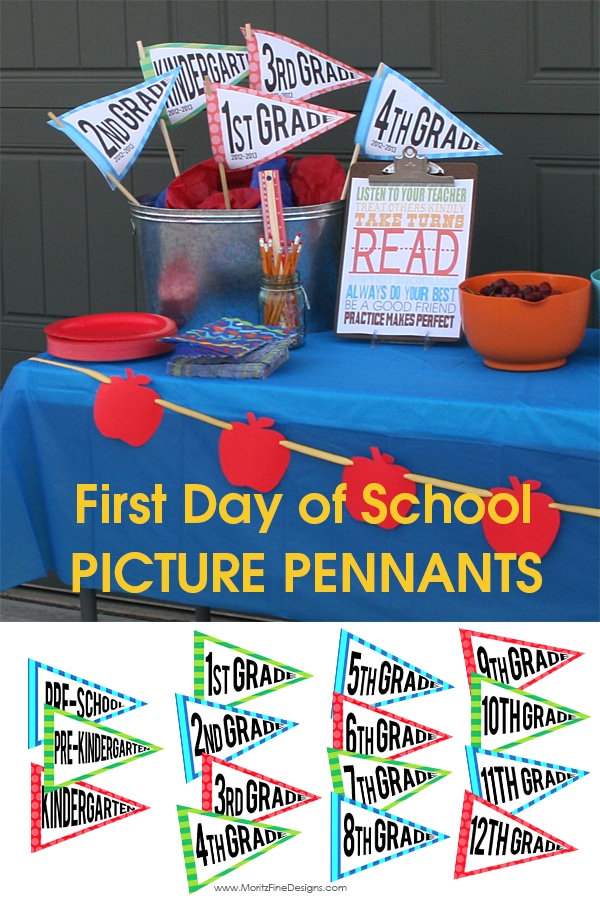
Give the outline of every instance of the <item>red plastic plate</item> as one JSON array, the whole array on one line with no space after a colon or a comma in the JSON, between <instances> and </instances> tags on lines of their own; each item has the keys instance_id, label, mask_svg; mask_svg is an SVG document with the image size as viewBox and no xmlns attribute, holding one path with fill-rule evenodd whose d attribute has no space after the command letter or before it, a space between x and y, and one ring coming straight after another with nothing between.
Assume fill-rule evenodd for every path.
<instances>
[{"instance_id":1,"label":"red plastic plate","mask_svg":"<svg viewBox=\"0 0 600 900\"><path fill-rule=\"evenodd\" d=\"M124 312L97 314L66 319L45 327L48 351L51 355L70 360L87 361L108 361L141 358L168 353L174 347L157 339L177 334L177 327L174 321L168 317L147 313Z\"/></svg>"}]
</instances>

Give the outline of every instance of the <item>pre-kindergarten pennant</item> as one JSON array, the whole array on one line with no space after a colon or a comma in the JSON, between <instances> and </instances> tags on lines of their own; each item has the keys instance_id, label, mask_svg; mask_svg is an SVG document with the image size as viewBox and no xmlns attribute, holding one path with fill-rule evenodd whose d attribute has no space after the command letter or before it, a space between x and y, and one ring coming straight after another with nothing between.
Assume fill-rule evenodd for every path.
<instances>
[{"instance_id":1,"label":"pre-kindergarten pennant","mask_svg":"<svg viewBox=\"0 0 600 900\"><path fill-rule=\"evenodd\" d=\"M586 714L574 710L551 701L506 685L475 673L471 678L471 745L475 747L501 751L589 718Z\"/></svg>"},{"instance_id":2,"label":"pre-kindergarten pennant","mask_svg":"<svg viewBox=\"0 0 600 900\"><path fill-rule=\"evenodd\" d=\"M333 788L334 792L356 801L385 811L423 790L437 783L451 772L445 770L411 764L381 757L366 756L328 748L328 755Z\"/></svg>"},{"instance_id":3,"label":"pre-kindergarten pennant","mask_svg":"<svg viewBox=\"0 0 600 900\"><path fill-rule=\"evenodd\" d=\"M221 758L228 762L296 726L298 723L257 713L231 706L222 705L176 693L176 701L186 783L202 775L202 754L222 754Z\"/></svg>"},{"instance_id":4,"label":"pre-kindergarten pennant","mask_svg":"<svg viewBox=\"0 0 600 900\"><path fill-rule=\"evenodd\" d=\"M149 809L149 807L81 781L68 786L61 787L54 791L44 791L42 782L44 770L41 765L31 764L31 853L36 852Z\"/></svg>"},{"instance_id":5,"label":"pre-kindergarten pennant","mask_svg":"<svg viewBox=\"0 0 600 900\"><path fill-rule=\"evenodd\" d=\"M396 816L382 810L355 801L334 792L331 796L331 881L338 880L447 839L449 836L433 829Z\"/></svg>"},{"instance_id":6,"label":"pre-kindergarten pennant","mask_svg":"<svg viewBox=\"0 0 600 900\"><path fill-rule=\"evenodd\" d=\"M576 850L576 848L496 806L466 791L463 806L454 875L455 879L545 858Z\"/></svg>"},{"instance_id":7,"label":"pre-kindergarten pennant","mask_svg":"<svg viewBox=\"0 0 600 900\"><path fill-rule=\"evenodd\" d=\"M369 158L390 159L401 156L404 148L410 146L416 149L419 154L428 158L443 158L502 155L499 151L416 85L399 73L381 63L376 75L371 81L355 134L355 143L360 145L362 153Z\"/></svg>"},{"instance_id":8,"label":"pre-kindergarten pennant","mask_svg":"<svg viewBox=\"0 0 600 900\"><path fill-rule=\"evenodd\" d=\"M399 701L413 698L449 689L454 687L441 679L342 629L340 637L334 687L336 693L366 702L375 707L379 707Z\"/></svg>"},{"instance_id":9,"label":"pre-kindergarten pennant","mask_svg":"<svg viewBox=\"0 0 600 900\"><path fill-rule=\"evenodd\" d=\"M468 746L466 752L472 792L483 799L509 812L516 814L572 784L589 773L585 771L540 761Z\"/></svg>"},{"instance_id":10,"label":"pre-kindergarten pennant","mask_svg":"<svg viewBox=\"0 0 600 900\"><path fill-rule=\"evenodd\" d=\"M522 690L583 655L582 651L575 651L548 645L463 629L459 629L468 679L473 674L479 674Z\"/></svg>"},{"instance_id":11,"label":"pre-kindergarten pennant","mask_svg":"<svg viewBox=\"0 0 600 900\"><path fill-rule=\"evenodd\" d=\"M121 765L135 761L163 749L150 743L88 720L82 719L72 714L46 706L44 712L44 790L49 791L77 782Z\"/></svg>"},{"instance_id":12,"label":"pre-kindergarten pennant","mask_svg":"<svg viewBox=\"0 0 600 900\"><path fill-rule=\"evenodd\" d=\"M237 703L243 703L311 677L308 673L199 632L194 632L194 696L198 699L213 701L226 705Z\"/></svg>"},{"instance_id":13,"label":"pre-kindergarten pennant","mask_svg":"<svg viewBox=\"0 0 600 900\"><path fill-rule=\"evenodd\" d=\"M28 747L32 748L41 744L44 725L44 705L71 712L79 717L96 722L101 722L146 705L146 702L108 688L32 659L28 660Z\"/></svg>"},{"instance_id":14,"label":"pre-kindergarten pennant","mask_svg":"<svg viewBox=\"0 0 600 900\"><path fill-rule=\"evenodd\" d=\"M333 749L369 756L378 756L388 759L395 759L447 739L450 735L383 710L338 694L333 694Z\"/></svg>"},{"instance_id":15,"label":"pre-kindergarten pennant","mask_svg":"<svg viewBox=\"0 0 600 900\"><path fill-rule=\"evenodd\" d=\"M228 874L262 854L279 846L300 832L286 828L280 828L239 818L229 817L184 806L177 806L177 811L189 893L194 892Z\"/></svg>"},{"instance_id":16,"label":"pre-kindergarten pennant","mask_svg":"<svg viewBox=\"0 0 600 900\"><path fill-rule=\"evenodd\" d=\"M320 799L317 795L281 782L205 753L201 759L202 782L202 807L204 811L261 821L271 818L281 813Z\"/></svg>"},{"instance_id":17,"label":"pre-kindergarten pennant","mask_svg":"<svg viewBox=\"0 0 600 900\"><path fill-rule=\"evenodd\" d=\"M247 28L241 28L246 37L249 59L249 87L258 91L277 94L287 99L297 100L310 98L323 93L370 80L371 76L351 67L285 36L266 31L252 29L249 35Z\"/></svg>"}]
</instances>

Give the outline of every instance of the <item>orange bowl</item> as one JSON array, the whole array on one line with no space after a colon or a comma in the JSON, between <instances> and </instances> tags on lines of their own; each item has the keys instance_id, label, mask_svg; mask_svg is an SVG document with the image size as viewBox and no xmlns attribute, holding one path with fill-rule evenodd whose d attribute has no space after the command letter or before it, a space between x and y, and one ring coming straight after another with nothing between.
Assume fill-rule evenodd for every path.
<instances>
[{"instance_id":1,"label":"orange bowl","mask_svg":"<svg viewBox=\"0 0 600 900\"><path fill-rule=\"evenodd\" d=\"M492 368L513 371L533 371L557 368L565 364L569 355L575 351L582 342L589 317L591 298L591 281L583 277L523 271L510 271L485 274L469 278L458 285L463 329L469 345L483 357L483 363ZM520 286L548 281L552 288L561 292L536 302L514 297L485 296L479 293L482 288L502 277Z\"/></svg>"}]
</instances>

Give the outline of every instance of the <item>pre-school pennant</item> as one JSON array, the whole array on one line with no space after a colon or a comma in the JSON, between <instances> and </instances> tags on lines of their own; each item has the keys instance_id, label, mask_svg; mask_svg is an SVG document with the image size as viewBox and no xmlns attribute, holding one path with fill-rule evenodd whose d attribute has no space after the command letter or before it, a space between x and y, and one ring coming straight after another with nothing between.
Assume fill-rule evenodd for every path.
<instances>
[{"instance_id":1,"label":"pre-school pennant","mask_svg":"<svg viewBox=\"0 0 600 900\"><path fill-rule=\"evenodd\" d=\"M420 156L431 158L446 158L502 155L499 151L416 85L395 70L381 64L376 75L371 81L355 134L355 144L360 145L362 154L373 159L392 159L402 156L403 149L409 146L414 148Z\"/></svg>"},{"instance_id":2,"label":"pre-school pennant","mask_svg":"<svg viewBox=\"0 0 600 900\"><path fill-rule=\"evenodd\" d=\"M214 813L183 806L177 806L177 811L189 894L195 892L263 854L274 849L297 835L298 831L255 822L239 818L218 815Z\"/></svg>"},{"instance_id":3,"label":"pre-school pennant","mask_svg":"<svg viewBox=\"0 0 600 900\"><path fill-rule=\"evenodd\" d=\"M333 694L333 749L370 756L377 756L389 759L399 758L407 754L450 738L450 736L438 730L396 715L390 712L338 694Z\"/></svg>"},{"instance_id":4,"label":"pre-school pennant","mask_svg":"<svg viewBox=\"0 0 600 900\"><path fill-rule=\"evenodd\" d=\"M202 782L202 807L204 811L261 821L271 818L281 813L320 799L317 795L276 780L205 753L201 759Z\"/></svg>"},{"instance_id":5,"label":"pre-school pennant","mask_svg":"<svg viewBox=\"0 0 600 900\"><path fill-rule=\"evenodd\" d=\"M218 755L228 762L269 740L284 733L297 725L297 723L231 706L211 702L176 693L176 702L186 783L202 775L202 754Z\"/></svg>"},{"instance_id":6,"label":"pre-school pennant","mask_svg":"<svg viewBox=\"0 0 600 900\"><path fill-rule=\"evenodd\" d=\"M30 658L28 664L28 745L30 749L41 744L43 739L44 717L44 706L46 705L74 713L78 717L97 722L101 722L146 705L146 702L71 674Z\"/></svg>"},{"instance_id":7,"label":"pre-school pennant","mask_svg":"<svg viewBox=\"0 0 600 900\"><path fill-rule=\"evenodd\" d=\"M487 801L509 812L516 814L572 784L589 773L585 771L545 762L468 746L466 749L467 761L472 792Z\"/></svg>"},{"instance_id":8,"label":"pre-school pennant","mask_svg":"<svg viewBox=\"0 0 600 900\"><path fill-rule=\"evenodd\" d=\"M198 699L213 701L226 705L237 703L243 703L311 677L308 673L229 643L199 632L194 632L194 696Z\"/></svg>"},{"instance_id":9,"label":"pre-school pennant","mask_svg":"<svg viewBox=\"0 0 600 900\"><path fill-rule=\"evenodd\" d=\"M352 114L299 101L284 100L276 96L245 88L213 84L207 94L207 111L212 152L215 161L232 170L252 168L261 163L275 158L354 117Z\"/></svg>"},{"instance_id":10,"label":"pre-school pennant","mask_svg":"<svg viewBox=\"0 0 600 900\"><path fill-rule=\"evenodd\" d=\"M479 674L522 690L583 655L581 651L570 650L549 645L483 633L466 629L460 629L461 640L468 680L474 674Z\"/></svg>"},{"instance_id":11,"label":"pre-school pennant","mask_svg":"<svg viewBox=\"0 0 600 900\"><path fill-rule=\"evenodd\" d=\"M356 801L385 811L423 790L441 781L450 771L407 763L383 757L372 757L328 748L328 755L333 788L334 792Z\"/></svg>"},{"instance_id":12,"label":"pre-school pennant","mask_svg":"<svg viewBox=\"0 0 600 900\"><path fill-rule=\"evenodd\" d=\"M50 791L43 791L43 766L31 764L31 853L36 852L147 810L147 806L94 786L82 781Z\"/></svg>"},{"instance_id":13,"label":"pre-school pennant","mask_svg":"<svg viewBox=\"0 0 600 900\"><path fill-rule=\"evenodd\" d=\"M343 796L333 793L331 799L331 882L338 880L447 839L449 836L434 829L394 815Z\"/></svg>"},{"instance_id":14,"label":"pre-school pennant","mask_svg":"<svg viewBox=\"0 0 600 900\"><path fill-rule=\"evenodd\" d=\"M502 751L588 718L589 716L554 702L517 689L474 673L471 677L471 745L480 748Z\"/></svg>"},{"instance_id":15,"label":"pre-school pennant","mask_svg":"<svg viewBox=\"0 0 600 900\"><path fill-rule=\"evenodd\" d=\"M371 76L285 36L261 30L241 28L245 35L249 57L249 87L254 90L276 94L288 100L307 99L323 93L370 80Z\"/></svg>"},{"instance_id":16,"label":"pre-school pennant","mask_svg":"<svg viewBox=\"0 0 600 900\"><path fill-rule=\"evenodd\" d=\"M366 702L375 707L379 707L399 701L449 689L454 687L441 679L342 629L340 637L334 687L336 693Z\"/></svg>"},{"instance_id":17,"label":"pre-school pennant","mask_svg":"<svg viewBox=\"0 0 600 900\"><path fill-rule=\"evenodd\" d=\"M44 712L44 790L52 791L124 764L129 763L150 755L163 748L91 721L79 718L74 714L46 706Z\"/></svg>"},{"instance_id":18,"label":"pre-school pennant","mask_svg":"<svg viewBox=\"0 0 600 900\"><path fill-rule=\"evenodd\" d=\"M454 875L455 879L532 861L539 860L576 850L573 846L547 833L516 816L465 790Z\"/></svg>"},{"instance_id":19,"label":"pre-school pennant","mask_svg":"<svg viewBox=\"0 0 600 900\"><path fill-rule=\"evenodd\" d=\"M205 79L225 84L239 84L248 74L248 52L246 46L236 46L209 44L164 43L145 47L140 63L145 78L150 79L176 69L181 69L167 100L162 114L169 126L175 126L188 120L206 108Z\"/></svg>"},{"instance_id":20,"label":"pre-school pennant","mask_svg":"<svg viewBox=\"0 0 600 900\"><path fill-rule=\"evenodd\" d=\"M180 70L171 71L120 92L93 101L49 120L48 124L66 134L91 160L100 170L113 190L115 185L108 176L121 181L134 163L148 139L167 101Z\"/></svg>"}]
</instances>

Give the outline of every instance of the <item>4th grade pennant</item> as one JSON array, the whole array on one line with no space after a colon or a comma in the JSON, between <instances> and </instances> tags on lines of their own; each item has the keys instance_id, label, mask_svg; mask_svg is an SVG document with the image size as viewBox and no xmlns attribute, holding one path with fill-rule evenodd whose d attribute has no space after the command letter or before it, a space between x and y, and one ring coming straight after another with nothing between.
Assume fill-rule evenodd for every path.
<instances>
[{"instance_id":1,"label":"4th grade pennant","mask_svg":"<svg viewBox=\"0 0 600 900\"><path fill-rule=\"evenodd\" d=\"M47 792L43 788L43 766L31 764L31 853L36 852L149 809L149 807L86 783L82 781Z\"/></svg>"},{"instance_id":2,"label":"4th grade pennant","mask_svg":"<svg viewBox=\"0 0 600 900\"><path fill-rule=\"evenodd\" d=\"M585 771L554 764L473 747L466 747L467 760L472 793L509 812L516 814L548 797L559 790L572 784L589 773Z\"/></svg>"},{"instance_id":3,"label":"4th grade pennant","mask_svg":"<svg viewBox=\"0 0 600 900\"><path fill-rule=\"evenodd\" d=\"M469 681L472 674L479 674L522 690L526 688L584 654L580 652L538 643L472 631L467 629L460 629L461 639L467 674Z\"/></svg>"},{"instance_id":4,"label":"4th grade pennant","mask_svg":"<svg viewBox=\"0 0 600 900\"><path fill-rule=\"evenodd\" d=\"M176 693L176 701L186 783L202 775L202 754L222 754L221 758L228 762L269 740L282 734L297 725L297 723L241 709L237 707L223 705Z\"/></svg>"},{"instance_id":5,"label":"4th grade pennant","mask_svg":"<svg viewBox=\"0 0 600 900\"><path fill-rule=\"evenodd\" d=\"M234 703L243 703L311 677L308 673L199 632L194 632L194 698L217 702L223 705L230 705Z\"/></svg>"},{"instance_id":6,"label":"4th grade pennant","mask_svg":"<svg viewBox=\"0 0 600 900\"><path fill-rule=\"evenodd\" d=\"M463 806L454 875L455 879L550 857L576 850L576 848L496 806L466 791Z\"/></svg>"},{"instance_id":7,"label":"4th grade pennant","mask_svg":"<svg viewBox=\"0 0 600 900\"><path fill-rule=\"evenodd\" d=\"M356 801L385 811L432 785L442 780L450 771L407 763L385 758L367 756L328 748L328 756L334 792Z\"/></svg>"},{"instance_id":8,"label":"4th grade pennant","mask_svg":"<svg viewBox=\"0 0 600 900\"><path fill-rule=\"evenodd\" d=\"M351 114L299 101L288 101L272 95L245 88L213 84L207 95L207 111L212 152L216 162L232 170L252 168L261 163L283 155L298 146L354 117Z\"/></svg>"},{"instance_id":9,"label":"4th grade pennant","mask_svg":"<svg viewBox=\"0 0 600 900\"><path fill-rule=\"evenodd\" d=\"M471 745L479 748L502 751L549 733L589 718L589 716L554 702L514 688L474 673L471 677Z\"/></svg>"},{"instance_id":10,"label":"4th grade pennant","mask_svg":"<svg viewBox=\"0 0 600 900\"><path fill-rule=\"evenodd\" d=\"M249 862L262 854L279 846L300 832L287 828L279 828L234 817L220 816L214 813L178 805L177 810L189 893L195 892Z\"/></svg>"},{"instance_id":11,"label":"4th grade pennant","mask_svg":"<svg viewBox=\"0 0 600 900\"><path fill-rule=\"evenodd\" d=\"M396 71L382 64L371 82L355 134L355 144L360 146L362 154L372 159L393 159L401 156L404 148L411 146L422 156L429 158L448 158L503 155L499 151L416 85Z\"/></svg>"},{"instance_id":12,"label":"4th grade pennant","mask_svg":"<svg viewBox=\"0 0 600 900\"><path fill-rule=\"evenodd\" d=\"M124 764L132 762L159 751L161 747L85 719L81 719L72 714L46 706L44 713L44 790L52 791Z\"/></svg>"},{"instance_id":13,"label":"4th grade pennant","mask_svg":"<svg viewBox=\"0 0 600 900\"><path fill-rule=\"evenodd\" d=\"M448 689L454 687L437 677L418 668L343 629L340 634L340 639L335 677L334 692L369 703L371 706L378 707Z\"/></svg>"},{"instance_id":14,"label":"4th grade pennant","mask_svg":"<svg viewBox=\"0 0 600 900\"><path fill-rule=\"evenodd\" d=\"M30 749L41 744L43 739L44 717L44 705L74 713L77 717L97 722L101 722L146 705L145 701L137 699L32 659L28 660L28 745Z\"/></svg>"},{"instance_id":15,"label":"4th grade pennant","mask_svg":"<svg viewBox=\"0 0 600 900\"><path fill-rule=\"evenodd\" d=\"M447 839L449 836L433 829L396 816L384 811L333 793L331 799L331 881L338 880Z\"/></svg>"},{"instance_id":16,"label":"4th grade pennant","mask_svg":"<svg viewBox=\"0 0 600 900\"><path fill-rule=\"evenodd\" d=\"M148 139L168 99L180 70L174 70L125 90L91 102L51 119L48 124L67 135L91 160L100 170L113 190L115 186L110 177L120 182L134 163Z\"/></svg>"},{"instance_id":17,"label":"4th grade pennant","mask_svg":"<svg viewBox=\"0 0 600 900\"><path fill-rule=\"evenodd\" d=\"M329 91L371 80L371 76L285 36L266 31L242 28L246 40L249 57L249 87L254 90L277 95L288 100L307 99Z\"/></svg>"}]
</instances>

